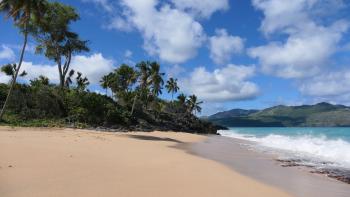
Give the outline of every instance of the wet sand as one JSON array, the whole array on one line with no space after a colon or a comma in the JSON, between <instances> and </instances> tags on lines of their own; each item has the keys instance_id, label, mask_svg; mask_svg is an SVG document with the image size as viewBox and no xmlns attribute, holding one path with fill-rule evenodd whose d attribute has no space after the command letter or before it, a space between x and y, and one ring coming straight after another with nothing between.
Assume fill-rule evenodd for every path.
<instances>
[{"instance_id":1,"label":"wet sand","mask_svg":"<svg viewBox=\"0 0 350 197\"><path fill-rule=\"evenodd\" d=\"M226 166L217 162L190 154L185 150L176 147L181 146L186 146L191 143L200 142L208 138L204 136L183 133L165 132L139 133L114 133L64 129L50 129L20 128L14 129L6 127L0 127L0 197L75 197L79 196L90 197L102 196L107 197L111 196L128 197L154 197L158 196L177 197L211 197L215 196L226 197L238 196L251 197L259 196L280 197L286 197L290 195L276 187L271 186L240 174Z\"/></svg>"},{"instance_id":2,"label":"wet sand","mask_svg":"<svg viewBox=\"0 0 350 197\"><path fill-rule=\"evenodd\" d=\"M298 197L350 197L350 185L327 177L319 174L311 174L307 168L303 167L282 167L280 163L276 161L276 156L271 154L266 154L252 150L248 145L252 142L237 139L219 136L212 136L203 141L195 144L190 147L191 151L190 152L196 155L210 159L221 163L244 175L248 176L260 181L282 189L291 194Z\"/></svg>"}]
</instances>

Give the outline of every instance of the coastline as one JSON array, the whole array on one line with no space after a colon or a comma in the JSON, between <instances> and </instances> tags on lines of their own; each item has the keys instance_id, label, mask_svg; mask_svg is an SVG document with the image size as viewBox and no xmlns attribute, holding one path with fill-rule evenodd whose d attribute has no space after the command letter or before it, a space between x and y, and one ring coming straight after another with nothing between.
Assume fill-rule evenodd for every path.
<instances>
[{"instance_id":1,"label":"coastline","mask_svg":"<svg viewBox=\"0 0 350 197\"><path fill-rule=\"evenodd\" d=\"M270 186L243 175L217 162L190 154L186 151L177 147L181 146L188 147L195 143L200 143L212 138L205 136L186 133L164 132L156 132L146 133L142 132L120 133L67 129L27 128L20 128L0 127L0 196L4 197L59 196L148 196L199 196L203 197L222 196L252 196L286 197L290 195L276 187Z\"/></svg>"},{"instance_id":2,"label":"coastline","mask_svg":"<svg viewBox=\"0 0 350 197\"><path fill-rule=\"evenodd\" d=\"M340 197L345 197L350 196L350 185L334 179L329 178L324 175L312 173L307 167L299 166L283 167L283 163L278 162L276 155L259 152L250 148L251 142L245 140L221 136L210 136L204 141L193 144L190 148L190 153L219 162L244 175L255 179L281 189L295 196L305 197L310 196L329 197L327 196Z\"/></svg>"}]
</instances>

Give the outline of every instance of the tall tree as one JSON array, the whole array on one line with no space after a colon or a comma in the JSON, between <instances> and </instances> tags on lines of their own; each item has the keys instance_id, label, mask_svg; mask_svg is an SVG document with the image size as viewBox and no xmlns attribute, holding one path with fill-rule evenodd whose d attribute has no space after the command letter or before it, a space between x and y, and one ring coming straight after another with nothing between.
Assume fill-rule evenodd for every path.
<instances>
[{"instance_id":1,"label":"tall tree","mask_svg":"<svg viewBox=\"0 0 350 197\"><path fill-rule=\"evenodd\" d=\"M46 4L47 4L46 0L2 0L0 3L0 12L5 12L8 18L12 18L14 22L20 29L24 36L24 40L17 69L16 70L12 81L5 101L0 114L0 121L4 114L7 105L10 98L20 70L22 64L27 43L28 39L29 31L29 23L31 19L35 20L37 23L46 9Z\"/></svg>"},{"instance_id":2,"label":"tall tree","mask_svg":"<svg viewBox=\"0 0 350 197\"><path fill-rule=\"evenodd\" d=\"M108 91L109 86L110 87L111 80L111 76L109 73L108 75L104 75L100 81L100 85L104 90L105 88L106 93L105 91L106 96L109 96L107 95Z\"/></svg>"},{"instance_id":3,"label":"tall tree","mask_svg":"<svg viewBox=\"0 0 350 197\"><path fill-rule=\"evenodd\" d=\"M108 86L111 90L116 95L117 99L124 99L123 97L131 92L134 85L136 81L138 76L136 70L135 72L134 68L129 66L125 64L123 64L118 68L113 71L115 72L111 72L103 78L108 78Z\"/></svg>"},{"instance_id":4,"label":"tall tree","mask_svg":"<svg viewBox=\"0 0 350 197\"><path fill-rule=\"evenodd\" d=\"M166 74L160 72L160 65L156 62L152 62L150 66L150 82L151 90L153 97L157 97L158 95L162 93L162 89L164 84L163 76Z\"/></svg>"},{"instance_id":5,"label":"tall tree","mask_svg":"<svg viewBox=\"0 0 350 197\"><path fill-rule=\"evenodd\" d=\"M80 40L79 35L69 30L69 25L73 22L79 20L79 16L76 12L74 8L57 2L53 2L48 4L48 8L46 12L43 16L39 25L34 25L33 30L35 37L39 44L36 49L36 53L44 54L47 58L56 62L58 67L60 83L60 87L63 88L65 85L66 78L69 71L72 57L75 53L85 52L90 50L87 46L88 41Z\"/></svg>"},{"instance_id":6,"label":"tall tree","mask_svg":"<svg viewBox=\"0 0 350 197\"><path fill-rule=\"evenodd\" d=\"M165 86L169 94L171 91L172 97L172 102L173 100L173 96L175 92L176 94L179 89L178 85L177 84L177 79L171 78L167 81L167 82L166 86Z\"/></svg>"},{"instance_id":7,"label":"tall tree","mask_svg":"<svg viewBox=\"0 0 350 197\"><path fill-rule=\"evenodd\" d=\"M193 111L195 115L198 111L200 113L202 109L200 106L200 104L204 103L202 101L198 101L198 99L196 95L191 95L187 101L187 104L189 112L191 112L192 113Z\"/></svg>"}]
</instances>

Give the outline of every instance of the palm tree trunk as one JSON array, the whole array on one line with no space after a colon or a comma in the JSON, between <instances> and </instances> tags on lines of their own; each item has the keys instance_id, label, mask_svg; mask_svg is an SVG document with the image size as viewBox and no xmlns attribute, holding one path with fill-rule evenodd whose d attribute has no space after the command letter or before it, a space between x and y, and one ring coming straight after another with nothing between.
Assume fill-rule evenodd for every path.
<instances>
[{"instance_id":1,"label":"palm tree trunk","mask_svg":"<svg viewBox=\"0 0 350 197\"><path fill-rule=\"evenodd\" d=\"M15 86L18 75L19 72L22 65L23 60L26 47L28 39L28 26L29 20L27 20L25 24L24 39L24 43L22 49L19 63L18 67L15 72L15 75L12 81L11 82L10 88L7 95L5 102L0 113L0 120L2 120L4 114L13 90L14 86Z\"/></svg>"},{"instance_id":2,"label":"palm tree trunk","mask_svg":"<svg viewBox=\"0 0 350 197\"><path fill-rule=\"evenodd\" d=\"M134 98L134 99L131 111L130 115L132 116L133 114L136 103L137 97L137 93Z\"/></svg>"}]
</instances>

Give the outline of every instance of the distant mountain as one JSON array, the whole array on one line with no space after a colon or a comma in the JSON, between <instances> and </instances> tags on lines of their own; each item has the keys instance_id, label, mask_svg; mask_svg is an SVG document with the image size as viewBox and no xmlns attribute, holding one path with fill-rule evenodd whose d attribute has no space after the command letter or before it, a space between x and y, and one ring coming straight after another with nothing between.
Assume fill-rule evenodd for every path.
<instances>
[{"instance_id":1,"label":"distant mountain","mask_svg":"<svg viewBox=\"0 0 350 197\"><path fill-rule=\"evenodd\" d=\"M208 120L217 124L228 127L279 127L305 127L310 126L321 127L330 126L328 127L339 126L350 126L350 108L343 105L334 105L327 103L319 103L315 105L289 106L285 106L281 105L258 111L259 110L249 110L235 109L228 111L218 113L208 117Z\"/></svg>"},{"instance_id":2,"label":"distant mountain","mask_svg":"<svg viewBox=\"0 0 350 197\"><path fill-rule=\"evenodd\" d=\"M253 110L237 109L232 109L232 110L221 112L215 114L208 117L208 119L214 119L229 118L236 117L247 116L254 113L258 112L260 110Z\"/></svg>"}]
</instances>

